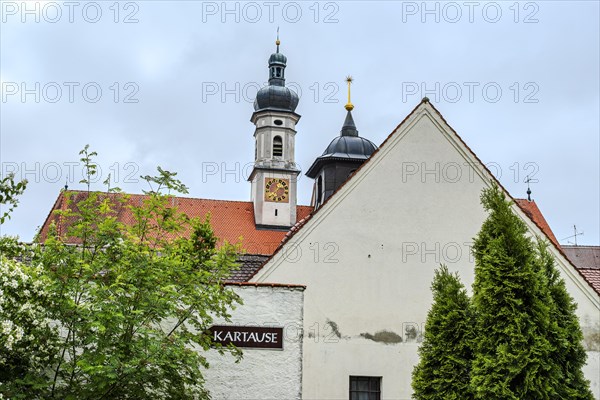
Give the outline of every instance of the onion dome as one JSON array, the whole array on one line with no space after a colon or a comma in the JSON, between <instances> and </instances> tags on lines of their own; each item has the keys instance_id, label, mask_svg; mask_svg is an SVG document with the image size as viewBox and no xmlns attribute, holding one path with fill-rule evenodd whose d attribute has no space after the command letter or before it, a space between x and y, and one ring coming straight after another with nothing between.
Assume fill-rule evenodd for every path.
<instances>
[{"instance_id":1,"label":"onion dome","mask_svg":"<svg viewBox=\"0 0 600 400\"><path fill-rule=\"evenodd\" d=\"M272 54L271 55L269 59L269 65L277 64L281 65L285 67L287 63L287 57L281 53L280 54L277 48L277 52Z\"/></svg>"},{"instance_id":2,"label":"onion dome","mask_svg":"<svg viewBox=\"0 0 600 400\"><path fill-rule=\"evenodd\" d=\"M260 89L254 103L254 111L272 110L289 111L294 112L298 104L299 99L297 94L285 86L273 86L269 85Z\"/></svg>"},{"instance_id":3,"label":"onion dome","mask_svg":"<svg viewBox=\"0 0 600 400\"><path fill-rule=\"evenodd\" d=\"M272 110L294 112L299 102L299 98L297 94L285 86L285 70L287 62L286 56L279 52L279 46L280 42L278 38L276 42L277 48L276 53L272 54L269 59L269 81L268 85L260 89L257 94L254 104L254 108L255 112L266 110Z\"/></svg>"}]
</instances>

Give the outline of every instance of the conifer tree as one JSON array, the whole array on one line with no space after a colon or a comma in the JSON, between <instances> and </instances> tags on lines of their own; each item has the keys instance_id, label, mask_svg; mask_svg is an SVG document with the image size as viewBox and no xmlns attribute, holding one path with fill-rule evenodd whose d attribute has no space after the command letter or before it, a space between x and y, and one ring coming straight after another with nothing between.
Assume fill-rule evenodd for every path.
<instances>
[{"instance_id":1,"label":"conifer tree","mask_svg":"<svg viewBox=\"0 0 600 400\"><path fill-rule=\"evenodd\" d=\"M433 304L428 314L425 329L424 340L419 349L420 361L413 371L412 387L414 391L413 398L420 400L468 400L473 398L470 389L470 370L472 355L471 347L472 333L472 323L470 313L470 303L466 291L457 274L451 274L446 266L442 265L435 273L431 288L433 293Z\"/></svg>"},{"instance_id":2,"label":"conifer tree","mask_svg":"<svg viewBox=\"0 0 600 400\"><path fill-rule=\"evenodd\" d=\"M549 337L552 302L546 278L538 267L534 242L528 237L526 225L512 212L510 203L498 187L494 186L483 191L481 198L482 204L489 214L474 242L473 250L475 258L475 276L472 302L476 320L475 328L474 353L471 375L472 388L476 399L495 400L537 400L558 398L554 391L561 378L548 360L554 354Z\"/></svg>"},{"instance_id":3,"label":"conifer tree","mask_svg":"<svg viewBox=\"0 0 600 400\"><path fill-rule=\"evenodd\" d=\"M593 396L590 390L589 383L584 377L582 369L586 362L586 353L582 343L583 335L575 311L577 307L573 299L568 292L556 266L554 258L548 251L546 242L538 238L538 260L541 270L546 278L552 299L552 307L550 316L551 326L550 341L553 347L552 356L548 359L561 377L555 389L559 399L582 400L592 400Z\"/></svg>"}]
</instances>

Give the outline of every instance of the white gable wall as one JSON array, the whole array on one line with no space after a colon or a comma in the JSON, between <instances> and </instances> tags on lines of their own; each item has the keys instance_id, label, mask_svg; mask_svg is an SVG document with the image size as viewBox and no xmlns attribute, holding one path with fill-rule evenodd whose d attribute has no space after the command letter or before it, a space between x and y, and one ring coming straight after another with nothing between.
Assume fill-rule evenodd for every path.
<instances>
[{"instance_id":1,"label":"white gable wall","mask_svg":"<svg viewBox=\"0 0 600 400\"><path fill-rule=\"evenodd\" d=\"M348 398L349 375L382 376L382 398L411 399L411 372L418 359L416 341L407 337L406 328L423 325L432 299L430 288L434 270L442 263L447 264L451 271L458 271L462 280L469 289L473 281L473 262L469 246L486 216L479 202L481 190L488 185L489 177L482 167L472 168L477 162L428 103L423 103L351 180L328 201L322 208L263 268L252 280L258 282L276 282L308 285L305 293L304 334L303 399ZM569 289L579 305L579 316L593 324L600 320L600 299L560 255L556 252ZM385 330L403 337L403 343L390 344L366 339L361 334L373 334ZM586 372L598 391L598 362L593 360ZM527 220L533 234L542 233L515 205L515 211Z\"/></svg>"},{"instance_id":2,"label":"white gable wall","mask_svg":"<svg viewBox=\"0 0 600 400\"><path fill-rule=\"evenodd\" d=\"M203 373L206 381L205 386L210 392L213 399L301 399L302 357L302 346L301 333L303 310L303 288L258 286L232 286L244 303L231 312L231 322L226 322L221 319L215 321L214 325L277 327L284 327L283 349L263 349L249 348L243 349L243 358L238 364L230 354L222 355L213 350L203 353L210 365Z\"/></svg>"}]
</instances>

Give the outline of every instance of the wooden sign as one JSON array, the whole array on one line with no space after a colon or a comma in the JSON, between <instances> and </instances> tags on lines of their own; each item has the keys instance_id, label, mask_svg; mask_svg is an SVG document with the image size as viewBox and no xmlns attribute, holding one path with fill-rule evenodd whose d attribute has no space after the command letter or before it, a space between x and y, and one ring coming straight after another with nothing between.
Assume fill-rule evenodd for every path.
<instances>
[{"instance_id":1,"label":"wooden sign","mask_svg":"<svg viewBox=\"0 0 600 400\"><path fill-rule=\"evenodd\" d=\"M275 327L234 326L213 326L208 330L211 334L213 342L219 343L225 345L232 344L237 347L244 348L283 349L283 328Z\"/></svg>"}]
</instances>

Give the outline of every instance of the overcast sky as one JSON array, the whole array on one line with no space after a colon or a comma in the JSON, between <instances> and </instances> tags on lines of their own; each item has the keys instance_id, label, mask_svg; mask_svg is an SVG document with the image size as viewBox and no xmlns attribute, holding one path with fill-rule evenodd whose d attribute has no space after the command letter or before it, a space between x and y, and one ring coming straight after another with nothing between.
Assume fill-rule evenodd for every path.
<instances>
[{"instance_id":1,"label":"overcast sky","mask_svg":"<svg viewBox=\"0 0 600 400\"><path fill-rule=\"evenodd\" d=\"M250 184L245 180L254 157L253 126L249 120L255 93L267 80L267 62L279 26L283 52L288 58L287 83L301 94L295 158L304 172L338 133L345 116L345 76L350 74L356 79L353 88L354 117L360 134L379 145L425 95L515 197L526 197L526 175L531 175L533 196L560 242L573 233L573 224L583 233L577 243L599 245L600 118L599 87L599 2L403 2L399 1L265 2L138 1L130 2L26 2L1 1L1 48L0 158L3 176L12 171L31 182L11 220L0 231L30 241L68 179L70 189L83 189L78 152L86 144L99 153L100 182L92 187L100 189L109 172L123 190L137 194L146 188L138 175L152 174L157 165L178 173L193 197L238 200L250 200ZM312 181L303 176L299 184L299 204L309 204Z\"/></svg>"}]
</instances>

